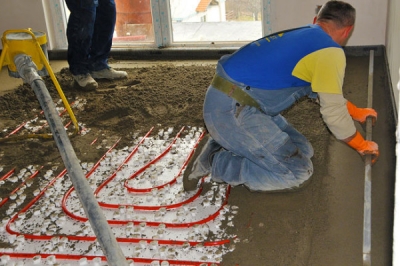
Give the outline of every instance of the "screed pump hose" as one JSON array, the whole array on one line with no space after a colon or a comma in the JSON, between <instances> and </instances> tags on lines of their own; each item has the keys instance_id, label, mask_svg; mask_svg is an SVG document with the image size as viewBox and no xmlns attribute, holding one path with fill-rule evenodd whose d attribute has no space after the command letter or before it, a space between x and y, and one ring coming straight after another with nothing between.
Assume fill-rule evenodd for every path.
<instances>
[{"instance_id":1,"label":"screed pump hose","mask_svg":"<svg viewBox=\"0 0 400 266\"><path fill-rule=\"evenodd\" d=\"M107 259L108 264L112 266L126 266L127 262L121 249L107 222L107 221L94 195L79 163L79 161L71 144L66 131L58 115L56 108L43 80L39 75L35 64L27 54L17 54L14 59L15 64L17 67L19 75L29 84L30 84L36 95L43 110L50 127L52 134L69 175L87 217L91 225L99 243Z\"/></svg>"}]
</instances>

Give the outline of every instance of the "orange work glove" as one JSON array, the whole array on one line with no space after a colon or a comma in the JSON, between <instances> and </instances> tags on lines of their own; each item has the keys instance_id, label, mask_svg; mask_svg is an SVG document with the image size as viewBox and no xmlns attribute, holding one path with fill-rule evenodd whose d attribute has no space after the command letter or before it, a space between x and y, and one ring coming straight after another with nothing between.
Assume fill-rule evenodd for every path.
<instances>
[{"instance_id":1,"label":"orange work glove","mask_svg":"<svg viewBox=\"0 0 400 266\"><path fill-rule=\"evenodd\" d=\"M379 151L378 144L372 141L368 141L364 139L362 135L357 131L355 135L351 140L347 142L348 145L354 149L362 156L368 155L368 154L372 155L371 161L373 165L377 160L379 156Z\"/></svg>"},{"instance_id":2,"label":"orange work glove","mask_svg":"<svg viewBox=\"0 0 400 266\"><path fill-rule=\"evenodd\" d=\"M367 117L372 117L373 124L374 124L377 118L377 113L374 109L370 108L359 108L349 101L347 101L347 108L349 113L354 120L360 122L360 123L364 123L366 121Z\"/></svg>"}]
</instances>

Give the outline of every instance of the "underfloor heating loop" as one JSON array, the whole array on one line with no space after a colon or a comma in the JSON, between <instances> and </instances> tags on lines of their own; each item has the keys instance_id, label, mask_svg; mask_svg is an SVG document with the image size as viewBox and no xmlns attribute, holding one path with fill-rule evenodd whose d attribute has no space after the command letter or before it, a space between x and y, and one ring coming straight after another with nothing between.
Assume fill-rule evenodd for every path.
<instances>
[{"instance_id":1,"label":"underfloor heating loop","mask_svg":"<svg viewBox=\"0 0 400 266\"><path fill-rule=\"evenodd\" d=\"M74 187L99 243L110 266L121 266L128 265L123 253L115 238L103 213L98 203L93 194L89 184L86 179L77 157L73 148L50 95L46 87L44 82L36 71L36 66L29 56L22 54L18 54L14 60L20 75L24 80L30 84L36 95L43 110L48 123L59 151Z\"/></svg>"}]
</instances>

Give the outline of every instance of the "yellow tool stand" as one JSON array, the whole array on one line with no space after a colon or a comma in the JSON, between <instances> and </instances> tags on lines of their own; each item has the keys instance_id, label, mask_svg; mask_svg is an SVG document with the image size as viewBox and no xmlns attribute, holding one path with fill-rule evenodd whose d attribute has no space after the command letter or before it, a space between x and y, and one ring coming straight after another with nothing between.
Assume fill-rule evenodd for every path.
<instances>
[{"instance_id":1,"label":"yellow tool stand","mask_svg":"<svg viewBox=\"0 0 400 266\"><path fill-rule=\"evenodd\" d=\"M67 111L75 127L75 134L79 132L79 127L77 121L65 96L48 62L47 45L46 33L35 31L34 33L29 27L28 29L12 30L8 30L3 33L2 40L3 49L0 58L0 67L8 66L9 76L17 78L21 78L14 62L15 55L24 54L30 57L35 64L38 70L38 74L41 76L45 76L50 75L50 76ZM38 137L47 138L52 135L43 134L37 135L30 134L28 137Z\"/></svg>"}]
</instances>

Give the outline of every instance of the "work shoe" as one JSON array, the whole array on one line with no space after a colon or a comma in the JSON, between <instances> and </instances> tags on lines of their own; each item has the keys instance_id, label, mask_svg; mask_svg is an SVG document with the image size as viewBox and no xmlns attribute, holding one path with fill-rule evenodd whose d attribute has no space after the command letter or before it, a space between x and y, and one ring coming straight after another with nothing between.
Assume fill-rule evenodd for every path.
<instances>
[{"instance_id":1,"label":"work shoe","mask_svg":"<svg viewBox=\"0 0 400 266\"><path fill-rule=\"evenodd\" d=\"M200 179L209 174L210 174L211 170L212 159L216 152L220 150L221 146L207 134L203 138L199 143L184 172L183 177L183 185L185 191L191 191L195 190Z\"/></svg>"},{"instance_id":2,"label":"work shoe","mask_svg":"<svg viewBox=\"0 0 400 266\"><path fill-rule=\"evenodd\" d=\"M78 85L81 88L88 91L95 90L98 88L98 84L93 78L90 74L83 74L79 75L73 75L73 77L75 81Z\"/></svg>"},{"instance_id":3,"label":"work shoe","mask_svg":"<svg viewBox=\"0 0 400 266\"><path fill-rule=\"evenodd\" d=\"M115 79L120 79L125 78L128 76L127 72L123 71L119 71L115 70L112 68L108 68L97 71L95 71L91 72L92 77L95 79L108 79L112 80Z\"/></svg>"}]
</instances>

